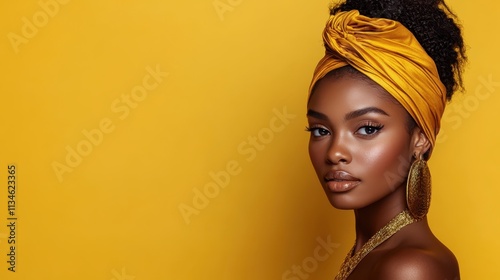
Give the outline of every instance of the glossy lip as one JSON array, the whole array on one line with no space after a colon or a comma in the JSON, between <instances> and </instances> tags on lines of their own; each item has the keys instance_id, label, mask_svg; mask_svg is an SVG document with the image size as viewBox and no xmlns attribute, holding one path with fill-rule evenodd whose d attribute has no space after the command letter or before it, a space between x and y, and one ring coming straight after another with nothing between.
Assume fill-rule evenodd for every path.
<instances>
[{"instance_id":1,"label":"glossy lip","mask_svg":"<svg viewBox=\"0 0 500 280\"><path fill-rule=\"evenodd\" d=\"M361 180L353 176L349 173L345 171L330 171L325 176L324 180L329 189L333 192L346 192L354 188L361 183Z\"/></svg>"}]
</instances>

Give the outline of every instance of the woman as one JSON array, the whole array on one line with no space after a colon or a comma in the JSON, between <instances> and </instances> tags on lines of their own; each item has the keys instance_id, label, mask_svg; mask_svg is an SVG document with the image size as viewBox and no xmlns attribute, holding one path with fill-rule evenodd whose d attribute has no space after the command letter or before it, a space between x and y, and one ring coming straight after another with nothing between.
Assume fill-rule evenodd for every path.
<instances>
[{"instance_id":1,"label":"woman","mask_svg":"<svg viewBox=\"0 0 500 280\"><path fill-rule=\"evenodd\" d=\"M454 254L434 236L429 227L426 216L430 200L430 176L426 163L434 147L445 105L456 89L461 87L461 72L465 57L461 32L444 1L349 0L333 7L323 35L326 52L316 68L310 90L307 116L311 135L309 147L310 157L318 177L331 204L338 209L353 209L355 213L356 236L355 243L345 260L336 279L426 279L460 279L458 264Z\"/></svg>"}]
</instances>

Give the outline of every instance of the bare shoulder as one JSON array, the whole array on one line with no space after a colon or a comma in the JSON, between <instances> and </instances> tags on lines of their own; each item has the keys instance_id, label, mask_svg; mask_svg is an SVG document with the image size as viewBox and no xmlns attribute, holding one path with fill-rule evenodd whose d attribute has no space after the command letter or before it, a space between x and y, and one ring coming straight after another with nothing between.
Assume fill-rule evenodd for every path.
<instances>
[{"instance_id":1,"label":"bare shoulder","mask_svg":"<svg viewBox=\"0 0 500 280\"><path fill-rule=\"evenodd\" d=\"M431 250L413 247L406 247L389 251L380 258L374 268L373 274L375 279L394 280L398 280L402 279L409 280L460 280L458 263L454 255L446 247L440 248L434 248Z\"/></svg>"}]
</instances>

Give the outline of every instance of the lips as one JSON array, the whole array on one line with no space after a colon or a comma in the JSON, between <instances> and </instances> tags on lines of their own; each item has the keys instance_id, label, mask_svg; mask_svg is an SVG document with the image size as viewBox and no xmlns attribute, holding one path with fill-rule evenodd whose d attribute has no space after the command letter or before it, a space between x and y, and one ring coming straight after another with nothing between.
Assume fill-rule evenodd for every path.
<instances>
[{"instance_id":1,"label":"lips","mask_svg":"<svg viewBox=\"0 0 500 280\"><path fill-rule=\"evenodd\" d=\"M329 189L333 192L346 192L352 189L361 183L361 180L353 176L349 173L345 171L331 171L326 174L324 179Z\"/></svg>"}]
</instances>

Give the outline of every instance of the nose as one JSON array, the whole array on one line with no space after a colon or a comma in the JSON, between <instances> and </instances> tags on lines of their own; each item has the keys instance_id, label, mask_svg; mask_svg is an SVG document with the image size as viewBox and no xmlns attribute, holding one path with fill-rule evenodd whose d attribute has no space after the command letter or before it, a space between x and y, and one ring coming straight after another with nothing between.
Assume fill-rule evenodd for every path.
<instances>
[{"instance_id":1,"label":"nose","mask_svg":"<svg viewBox=\"0 0 500 280\"><path fill-rule=\"evenodd\" d=\"M350 163L352 159L350 151L349 151L346 139L343 138L339 136L335 137L333 137L326 155L326 160L328 164L338 164L342 163L345 164Z\"/></svg>"}]
</instances>

